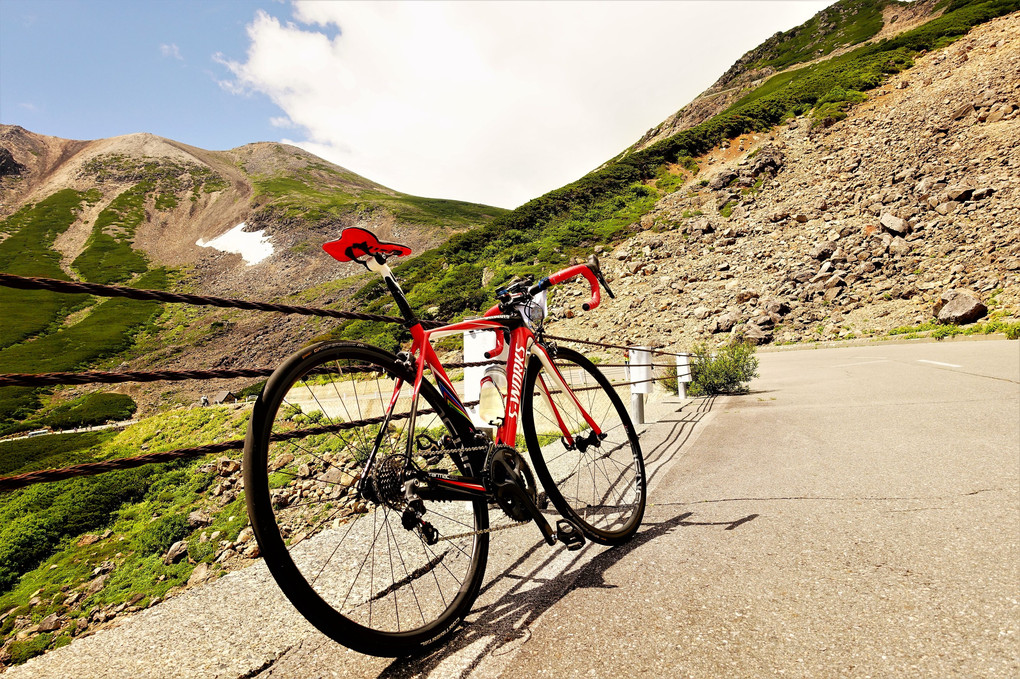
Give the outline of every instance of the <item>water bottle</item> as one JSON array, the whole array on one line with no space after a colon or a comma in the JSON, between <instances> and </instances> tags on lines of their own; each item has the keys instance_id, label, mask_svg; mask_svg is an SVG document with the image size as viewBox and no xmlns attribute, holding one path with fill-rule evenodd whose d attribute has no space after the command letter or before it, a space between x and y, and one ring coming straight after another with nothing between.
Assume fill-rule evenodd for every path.
<instances>
[{"instance_id":1,"label":"water bottle","mask_svg":"<svg viewBox=\"0 0 1020 679\"><path fill-rule=\"evenodd\" d=\"M499 426L502 422L505 411L504 394L507 387L507 380L505 367L501 365L493 365L486 368L480 384L479 415L481 420L491 425Z\"/></svg>"}]
</instances>

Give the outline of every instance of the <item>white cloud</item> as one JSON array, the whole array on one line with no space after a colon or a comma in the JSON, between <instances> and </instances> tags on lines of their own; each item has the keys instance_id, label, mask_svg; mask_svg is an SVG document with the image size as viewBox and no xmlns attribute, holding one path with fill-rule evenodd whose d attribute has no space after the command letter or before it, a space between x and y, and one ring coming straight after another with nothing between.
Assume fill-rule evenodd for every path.
<instances>
[{"instance_id":1,"label":"white cloud","mask_svg":"<svg viewBox=\"0 0 1020 679\"><path fill-rule=\"evenodd\" d=\"M740 2L448 2L366 3L294 2L294 21L282 22L260 10L248 28L250 46L244 61L220 60L235 74L228 90L263 92L286 113L272 124L288 121L305 134L296 144L378 182L404 192L513 207L579 177L615 155L714 82L742 54L773 33L796 26L827 4L826 0L770 2L751 0Z\"/></svg>"},{"instance_id":2,"label":"white cloud","mask_svg":"<svg viewBox=\"0 0 1020 679\"><path fill-rule=\"evenodd\" d=\"M180 52L178 45L172 43L168 44L160 44L160 50L163 57L172 58L183 61L183 57Z\"/></svg>"}]
</instances>

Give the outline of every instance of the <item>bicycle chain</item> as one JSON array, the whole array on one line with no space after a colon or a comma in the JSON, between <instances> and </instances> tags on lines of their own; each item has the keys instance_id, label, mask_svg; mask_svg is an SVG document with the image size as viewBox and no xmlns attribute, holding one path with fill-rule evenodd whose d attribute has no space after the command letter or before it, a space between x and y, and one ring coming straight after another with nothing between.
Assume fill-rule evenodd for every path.
<instances>
[{"instance_id":1,"label":"bicycle chain","mask_svg":"<svg viewBox=\"0 0 1020 679\"><path fill-rule=\"evenodd\" d=\"M513 523L503 526L493 527L486 529L447 536L438 538L438 541L446 541L483 534L495 532L528 525L532 521L521 521L523 522Z\"/></svg>"},{"instance_id":2,"label":"bicycle chain","mask_svg":"<svg viewBox=\"0 0 1020 679\"><path fill-rule=\"evenodd\" d=\"M472 531L438 538L438 541L449 541L471 536L496 532L528 525L531 521L523 521L521 522L513 523L503 526L492 527L477 531ZM455 451L461 454L476 452L486 452L490 449L489 445L466 448L446 449L447 452L451 453Z\"/></svg>"}]
</instances>

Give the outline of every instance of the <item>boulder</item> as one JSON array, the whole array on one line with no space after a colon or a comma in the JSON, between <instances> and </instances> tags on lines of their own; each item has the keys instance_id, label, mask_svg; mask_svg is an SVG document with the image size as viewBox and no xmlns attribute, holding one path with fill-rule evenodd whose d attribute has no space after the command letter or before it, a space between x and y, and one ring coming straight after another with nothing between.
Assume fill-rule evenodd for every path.
<instances>
[{"instance_id":1,"label":"boulder","mask_svg":"<svg viewBox=\"0 0 1020 679\"><path fill-rule=\"evenodd\" d=\"M764 329L753 323L748 323L743 330L743 338L752 343L758 345L766 344L772 341L774 335L769 331Z\"/></svg>"},{"instance_id":2,"label":"boulder","mask_svg":"<svg viewBox=\"0 0 1020 679\"><path fill-rule=\"evenodd\" d=\"M109 574L104 574L97 577L90 582L86 589L86 592L91 595L96 593L102 590L110 576Z\"/></svg>"},{"instance_id":3,"label":"boulder","mask_svg":"<svg viewBox=\"0 0 1020 679\"><path fill-rule=\"evenodd\" d=\"M805 269L794 272L790 275L790 280L799 283L806 283L811 280L815 273L813 270Z\"/></svg>"},{"instance_id":4,"label":"boulder","mask_svg":"<svg viewBox=\"0 0 1020 679\"><path fill-rule=\"evenodd\" d=\"M759 293L753 290L743 290L737 294L736 299L736 303L742 303L759 297Z\"/></svg>"},{"instance_id":5,"label":"boulder","mask_svg":"<svg viewBox=\"0 0 1020 679\"><path fill-rule=\"evenodd\" d=\"M987 314L988 309L977 297L974 293L964 290L949 290L944 293L936 307L937 318L941 323L945 323L958 325L975 322Z\"/></svg>"},{"instance_id":6,"label":"boulder","mask_svg":"<svg viewBox=\"0 0 1020 679\"><path fill-rule=\"evenodd\" d=\"M176 563L183 559L187 554L187 541L181 540L172 545L164 557L164 562L167 564L171 564Z\"/></svg>"},{"instance_id":7,"label":"boulder","mask_svg":"<svg viewBox=\"0 0 1020 679\"><path fill-rule=\"evenodd\" d=\"M763 304L765 311L771 314L776 314L781 316L789 313L790 309L789 305L784 301L776 299L771 299Z\"/></svg>"},{"instance_id":8,"label":"boulder","mask_svg":"<svg viewBox=\"0 0 1020 679\"><path fill-rule=\"evenodd\" d=\"M825 260L831 257L839 246L833 241L825 241L816 244L809 255L813 258L820 260Z\"/></svg>"},{"instance_id":9,"label":"boulder","mask_svg":"<svg viewBox=\"0 0 1020 679\"><path fill-rule=\"evenodd\" d=\"M954 112L952 116L954 120L959 120L966 116L970 113L975 110L974 103L968 103L961 106Z\"/></svg>"},{"instance_id":10,"label":"boulder","mask_svg":"<svg viewBox=\"0 0 1020 679\"><path fill-rule=\"evenodd\" d=\"M195 510L188 515L187 522L189 528L194 529L211 524L211 519L209 515L200 510Z\"/></svg>"},{"instance_id":11,"label":"boulder","mask_svg":"<svg viewBox=\"0 0 1020 679\"><path fill-rule=\"evenodd\" d=\"M906 220L887 212L881 215L880 220L881 225L888 230L893 233L900 235L906 234L908 230L908 225Z\"/></svg>"},{"instance_id":12,"label":"boulder","mask_svg":"<svg viewBox=\"0 0 1020 679\"><path fill-rule=\"evenodd\" d=\"M228 475L237 472L240 468L240 462L238 461L227 458L220 458L217 462L217 471L222 476Z\"/></svg>"},{"instance_id":13,"label":"boulder","mask_svg":"<svg viewBox=\"0 0 1020 679\"><path fill-rule=\"evenodd\" d=\"M845 288L844 286L837 286L826 289L824 293L823 298L825 302L832 302L842 294Z\"/></svg>"},{"instance_id":14,"label":"boulder","mask_svg":"<svg viewBox=\"0 0 1020 679\"><path fill-rule=\"evenodd\" d=\"M845 287L846 283L842 276L838 274L834 274L826 280L824 284L824 288L826 290L838 287Z\"/></svg>"},{"instance_id":15,"label":"boulder","mask_svg":"<svg viewBox=\"0 0 1020 679\"><path fill-rule=\"evenodd\" d=\"M353 482L354 478L350 475L342 471L336 467L331 467L317 479L323 481L329 484L338 484L344 486L350 486Z\"/></svg>"},{"instance_id":16,"label":"boulder","mask_svg":"<svg viewBox=\"0 0 1020 679\"><path fill-rule=\"evenodd\" d=\"M707 187L712 190L719 190L727 186L739 177L736 171L728 169L724 169L714 176L712 180L711 179Z\"/></svg>"},{"instance_id":17,"label":"boulder","mask_svg":"<svg viewBox=\"0 0 1020 679\"><path fill-rule=\"evenodd\" d=\"M773 144L764 144L758 151L753 159L750 168L750 172L756 176L763 173L775 174L783 166L784 160L784 156L781 150Z\"/></svg>"},{"instance_id":18,"label":"boulder","mask_svg":"<svg viewBox=\"0 0 1020 679\"><path fill-rule=\"evenodd\" d=\"M198 564L190 576L186 586L191 587L201 584L215 576L208 563L203 563Z\"/></svg>"},{"instance_id":19,"label":"boulder","mask_svg":"<svg viewBox=\"0 0 1020 679\"><path fill-rule=\"evenodd\" d=\"M911 250L910 243L898 236L892 240L889 246L889 252L894 255L898 255L905 256L909 254Z\"/></svg>"},{"instance_id":20,"label":"boulder","mask_svg":"<svg viewBox=\"0 0 1020 679\"><path fill-rule=\"evenodd\" d=\"M50 632L58 630L61 626L62 623L60 617L57 613L53 613L42 620L39 624L38 631L43 632Z\"/></svg>"},{"instance_id":21,"label":"boulder","mask_svg":"<svg viewBox=\"0 0 1020 679\"><path fill-rule=\"evenodd\" d=\"M948 187L945 192L949 201L960 202L964 202L968 200L972 197L974 190L972 186L965 184L955 184Z\"/></svg>"},{"instance_id":22,"label":"boulder","mask_svg":"<svg viewBox=\"0 0 1020 679\"><path fill-rule=\"evenodd\" d=\"M715 330L712 332L728 332L732 330L734 326L738 323L739 319L733 312L726 312L715 319Z\"/></svg>"}]
</instances>

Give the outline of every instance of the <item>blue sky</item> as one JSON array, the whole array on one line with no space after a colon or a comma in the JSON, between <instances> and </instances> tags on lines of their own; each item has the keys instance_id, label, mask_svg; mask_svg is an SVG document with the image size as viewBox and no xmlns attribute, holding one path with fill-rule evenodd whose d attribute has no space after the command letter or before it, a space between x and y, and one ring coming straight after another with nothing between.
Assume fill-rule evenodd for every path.
<instances>
[{"instance_id":1,"label":"blue sky","mask_svg":"<svg viewBox=\"0 0 1020 679\"><path fill-rule=\"evenodd\" d=\"M205 0L0 0L0 122L20 125L36 133L76 139L94 139L144 131L207 149L222 150L257 141L291 142L380 183L408 193L513 207L580 177L618 153L713 83L737 58L775 32L800 24L828 4L830 0L715 0L656 2L366 2Z\"/></svg>"},{"instance_id":2,"label":"blue sky","mask_svg":"<svg viewBox=\"0 0 1020 679\"><path fill-rule=\"evenodd\" d=\"M227 149L254 141L280 139L280 131L268 122L281 111L263 96L237 96L217 84L231 74L212 58L217 52L237 58L244 54L248 41L245 29L259 7L270 13L288 10L281 3L205 2L170 0L0 0L0 122L20 125L35 132L72 139L94 139L145 131L208 149Z\"/></svg>"}]
</instances>

